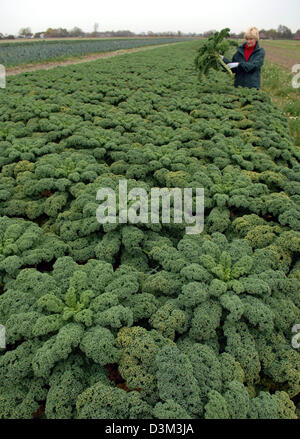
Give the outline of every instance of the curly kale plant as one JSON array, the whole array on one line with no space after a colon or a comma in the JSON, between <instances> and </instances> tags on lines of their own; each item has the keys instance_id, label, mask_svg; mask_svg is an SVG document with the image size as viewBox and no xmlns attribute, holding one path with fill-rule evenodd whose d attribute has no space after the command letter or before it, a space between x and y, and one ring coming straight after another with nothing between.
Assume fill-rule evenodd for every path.
<instances>
[{"instance_id":1,"label":"curly kale plant","mask_svg":"<svg viewBox=\"0 0 300 439\"><path fill-rule=\"evenodd\" d=\"M49 262L63 255L67 252L67 246L56 235L49 233L44 235L42 229L35 223L19 218L14 219L4 216L0 218L0 285L5 279L8 281L10 277L15 277L21 267L32 266L44 262Z\"/></svg>"},{"instance_id":2,"label":"curly kale plant","mask_svg":"<svg viewBox=\"0 0 300 439\"><path fill-rule=\"evenodd\" d=\"M232 72L222 60L219 54L223 54L228 51L231 46L237 46L237 42L230 40L223 40L231 35L229 34L230 28L224 28L220 32L216 32L203 43L198 50L198 53L194 61L200 79L204 75L206 75L210 69L218 70L222 70L226 72L230 75L232 75Z\"/></svg>"}]
</instances>

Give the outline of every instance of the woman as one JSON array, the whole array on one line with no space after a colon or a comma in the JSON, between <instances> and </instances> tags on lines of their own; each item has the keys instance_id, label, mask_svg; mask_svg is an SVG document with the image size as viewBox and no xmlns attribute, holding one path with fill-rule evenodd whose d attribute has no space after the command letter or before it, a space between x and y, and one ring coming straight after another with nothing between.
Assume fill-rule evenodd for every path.
<instances>
[{"instance_id":1,"label":"woman","mask_svg":"<svg viewBox=\"0 0 300 439\"><path fill-rule=\"evenodd\" d=\"M245 36L246 42L239 46L231 61L223 57L222 56L223 61L231 68L233 73L236 75L234 84L236 87L240 86L244 87L260 89L260 77L261 69L264 63L265 52L264 48L260 47L258 42L259 40L259 30L255 27L251 27L246 31Z\"/></svg>"}]
</instances>

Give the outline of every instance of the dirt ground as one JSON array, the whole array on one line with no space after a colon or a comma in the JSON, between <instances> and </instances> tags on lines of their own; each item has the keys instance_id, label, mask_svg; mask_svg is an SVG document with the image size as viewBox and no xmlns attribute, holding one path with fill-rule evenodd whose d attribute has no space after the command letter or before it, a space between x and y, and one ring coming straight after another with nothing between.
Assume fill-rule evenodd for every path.
<instances>
[{"instance_id":1,"label":"dirt ground","mask_svg":"<svg viewBox=\"0 0 300 439\"><path fill-rule=\"evenodd\" d=\"M270 62L282 68L287 71L291 72L292 66L296 64L300 64L300 41L298 45L289 46L287 42L285 48L283 44L276 46L276 41L273 42L263 41L259 44L265 48L266 54L266 59Z\"/></svg>"},{"instance_id":2,"label":"dirt ground","mask_svg":"<svg viewBox=\"0 0 300 439\"><path fill-rule=\"evenodd\" d=\"M75 59L77 58L68 59L60 61L47 62L39 63L29 64L8 68L6 70L6 76L10 76L26 72L29 72L37 70L48 70L54 67L68 65L73 64L77 64L100 59L108 58L121 55L127 53L136 52L171 45L169 44L162 44L158 45L154 45L140 48L136 48L120 50L115 51L111 52L104 52L87 55L81 58Z\"/></svg>"}]
</instances>

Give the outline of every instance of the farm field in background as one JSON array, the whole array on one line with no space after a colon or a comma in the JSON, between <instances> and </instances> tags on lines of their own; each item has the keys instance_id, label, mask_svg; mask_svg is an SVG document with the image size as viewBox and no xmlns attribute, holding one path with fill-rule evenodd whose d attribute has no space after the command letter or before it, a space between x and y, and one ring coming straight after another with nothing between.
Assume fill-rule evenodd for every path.
<instances>
[{"instance_id":1,"label":"farm field in background","mask_svg":"<svg viewBox=\"0 0 300 439\"><path fill-rule=\"evenodd\" d=\"M277 65L290 73L293 65L300 64L300 41L288 40L261 40L260 45L265 48L266 52L266 57L267 61Z\"/></svg>"},{"instance_id":2,"label":"farm field in background","mask_svg":"<svg viewBox=\"0 0 300 439\"><path fill-rule=\"evenodd\" d=\"M0 350L0 418L95 419L222 419L249 418L300 419L300 357L292 342L292 328L300 319L300 152L290 136L287 118L264 91L234 87L232 78L220 72L212 72L199 82L193 64L199 42L193 41L96 61L7 77L7 88L0 90L0 322L6 329L6 348ZM139 187L149 194L153 188L205 188L205 221L203 234L187 235L184 223L98 223L95 216L99 205L96 195L100 188L109 188L117 193L120 179L128 181L128 190ZM133 204L127 199L126 209ZM190 210L195 211L195 198Z\"/></svg>"},{"instance_id":3,"label":"farm field in background","mask_svg":"<svg viewBox=\"0 0 300 439\"><path fill-rule=\"evenodd\" d=\"M94 53L115 51L148 46L153 45L168 44L185 41L190 38L162 37L164 38L126 38L82 39L45 40L8 43L4 42L0 42L0 63L7 67L15 66L28 63L47 61L60 60L70 57L79 57Z\"/></svg>"},{"instance_id":4,"label":"farm field in background","mask_svg":"<svg viewBox=\"0 0 300 439\"><path fill-rule=\"evenodd\" d=\"M12 76L24 72L32 72L38 70L48 70L60 66L64 66L78 64L113 57L140 51L150 50L157 47L157 45L153 46L144 46L141 48L134 48L118 50L110 52L103 52L86 55L79 57L64 57L59 61L46 61L42 63L37 62L29 64L23 64L13 67L6 69L6 76ZM164 46L175 43L174 42L167 44L160 44L159 47ZM180 42L175 44L181 44Z\"/></svg>"}]
</instances>

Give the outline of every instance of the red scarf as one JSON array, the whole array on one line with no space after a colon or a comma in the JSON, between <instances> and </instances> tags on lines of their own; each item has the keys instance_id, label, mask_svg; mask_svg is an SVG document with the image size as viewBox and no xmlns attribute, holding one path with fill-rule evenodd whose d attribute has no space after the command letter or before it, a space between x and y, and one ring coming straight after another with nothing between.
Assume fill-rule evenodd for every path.
<instances>
[{"instance_id":1,"label":"red scarf","mask_svg":"<svg viewBox=\"0 0 300 439\"><path fill-rule=\"evenodd\" d=\"M246 42L245 49L245 54L246 62L247 62L250 56L254 50L256 46L256 44L252 47L248 47Z\"/></svg>"}]
</instances>

